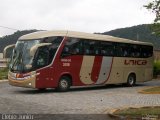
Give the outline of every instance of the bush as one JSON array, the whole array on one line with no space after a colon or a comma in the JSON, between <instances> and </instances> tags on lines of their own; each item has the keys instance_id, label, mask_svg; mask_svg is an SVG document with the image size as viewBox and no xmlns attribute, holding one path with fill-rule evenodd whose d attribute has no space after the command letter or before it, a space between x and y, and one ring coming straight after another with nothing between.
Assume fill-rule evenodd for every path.
<instances>
[{"instance_id":1,"label":"bush","mask_svg":"<svg viewBox=\"0 0 160 120\"><path fill-rule=\"evenodd\" d=\"M8 68L1 68L0 71L0 80L3 79L7 79L8 77Z\"/></svg>"},{"instance_id":2,"label":"bush","mask_svg":"<svg viewBox=\"0 0 160 120\"><path fill-rule=\"evenodd\" d=\"M154 77L157 77L155 76L160 75L160 60L156 61L154 61L153 69L153 73Z\"/></svg>"}]
</instances>

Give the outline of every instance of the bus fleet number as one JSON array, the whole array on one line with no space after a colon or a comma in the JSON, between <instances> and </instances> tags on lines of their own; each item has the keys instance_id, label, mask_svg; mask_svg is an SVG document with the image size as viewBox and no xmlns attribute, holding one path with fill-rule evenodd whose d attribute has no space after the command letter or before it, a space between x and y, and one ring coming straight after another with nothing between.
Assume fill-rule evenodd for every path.
<instances>
[{"instance_id":1,"label":"bus fleet number","mask_svg":"<svg viewBox=\"0 0 160 120\"><path fill-rule=\"evenodd\" d=\"M70 65L70 63L63 63L64 68L65 67L69 67Z\"/></svg>"}]
</instances>

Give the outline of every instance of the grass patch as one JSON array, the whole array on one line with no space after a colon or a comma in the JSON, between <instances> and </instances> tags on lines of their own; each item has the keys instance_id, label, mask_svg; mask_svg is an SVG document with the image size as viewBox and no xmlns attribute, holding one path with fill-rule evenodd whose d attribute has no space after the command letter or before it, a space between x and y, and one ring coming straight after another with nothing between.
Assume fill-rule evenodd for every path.
<instances>
[{"instance_id":1,"label":"grass patch","mask_svg":"<svg viewBox=\"0 0 160 120\"><path fill-rule=\"evenodd\" d=\"M156 78L159 74L160 76L160 60L156 61L154 61L153 68L153 76Z\"/></svg>"},{"instance_id":2,"label":"grass patch","mask_svg":"<svg viewBox=\"0 0 160 120\"><path fill-rule=\"evenodd\" d=\"M1 68L0 71L0 80L5 79L9 78L8 77L8 68Z\"/></svg>"},{"instance_id":3,"label":"grass patch","mask_svg":"<svg viewBox=\"0 0 160 120\"><path fill-rule=\"evenodd\" d=\"M146 89L145 89L139 92L139 93L148 94L160 94L160 86L156 86L158 87L154 87Z\"/></svg>"},{"instance_id":4,"label":"grass patch","mask_svg":"<svg viewBox=\"0 0 160 120\"><path fill-rule=\"evenodd\" d=\"M113 115L124 116L122 117L133 118L140 118L149 117L147 116L152 117L157 118L154 120L156 120L160 119L160 107L143 107L141 108L128 108L120 110L115 111L113 114Z\"/></svg>"}]
</instances>

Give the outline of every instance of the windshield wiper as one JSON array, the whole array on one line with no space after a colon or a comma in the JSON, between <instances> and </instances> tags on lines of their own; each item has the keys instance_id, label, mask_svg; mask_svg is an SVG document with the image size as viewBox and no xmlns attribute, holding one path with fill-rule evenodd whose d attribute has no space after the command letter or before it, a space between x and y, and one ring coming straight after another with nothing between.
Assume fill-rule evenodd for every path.
<instances>
[{"instance_id":1,"label":"windshield wiper","mask_svg":"<svg viewBox=\"0 0 160 120\"><path fill-rule=\"evenodd\" d=\"M15 52L13 55L14 56L15 53L15 55L17 57L13 58L13 63L11 67L12 71L13 70L15 69L13 68L15 65L18 59L19 55L20 54L16 55L17 54L16 51Z\"/></svg>"},{"instance_id":2,"label":"windshield wiper","mask_svg":"<svg viewBox=\"0 0 160 120\"><path fill-rule=\"evenodd\" d=\"M22 64L23 60L22 62L23 58L22 60L22 53L20 51L19 53L16 58L15 57L12 67L11 65L11 69L15 71L14 66L18 66L17 67ZM20 67L22 67L21 65ZM18 71L18 68L17 69Z\"/></svg>"}]
</instances>

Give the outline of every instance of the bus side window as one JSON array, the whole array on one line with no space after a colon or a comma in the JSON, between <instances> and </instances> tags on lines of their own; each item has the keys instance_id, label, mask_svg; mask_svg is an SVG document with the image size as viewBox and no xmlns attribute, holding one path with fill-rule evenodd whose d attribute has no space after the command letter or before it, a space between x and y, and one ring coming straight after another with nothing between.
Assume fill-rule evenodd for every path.
<instances>
[{"instance_id":1,"label":"bus side window","mask_svg":"<svg viewBox=\"0 0 160 120\"><path fill-rule=\"evenodd\" d=\"M100 55L100 52L99 41L92 40L82 39L81 39L78 44L78 47L80 51L81 56L82 55L92 55L90 56Z\"/></svg>"},{"instance_id":2,"label":"bus side window","mask_svg":"<svg viewBox=\"0 0 160 120\"><path fill-rule=\"evenodd\" d=\"M142 46L141 55L142 57L147 58L152 56L153 54L153 47L151 46Z\"/></svg>"},{"instance_id":3,"label":"bus side window","mask_svg":"<svg viewBox=\"0 0 160 120\"><path fill-rule=\"evenodd\" d=\"M64 48L62 52L62 55L66 56L70 55L74 55L81 54L82 50L81 45L82 47L81 42L78 38L68 38L68 39L65 44Z\"/></svg>"},{"instance_id":4,"label":"bus side window","mask_svg":"<svg viewBox=\"0 0 160 120\"><path fill-rule=\"evenodd\" d=\"M101 55L104 56L114 56L115 50L115 44L111 42L101 42Z\"/></svg>"},{"instance_id":5,"label":"bus side window","mask_svg":"<svg viewBox=\"0 0 160 120\"><path fill-rule=\"evenodd\" d=\"M102 55L101 54L101 47L100 43L102 42L96 41L95 40L94 49L94 54L98 56Z\"/></svg>"},{"instance_id":6,"label":"bus side window","mask_svg":"<svg viewBox=\"0 0 160 120\"><path fill-rule=\"evenodd\" d=\"M49 48L49 63L47 64L51 64L51 62L52 62L56 52L59 46L63 39L64 38L60 36L57 36L53 37L47 37L41 40L43 41L40 42L45 43L52 43L51 47L50 45Z\"/></svg>"},{"instance_id":7,"label":"bus side window","mask_svg":"<svg viewBox=\"0 0 160 120\"><path fill-rule=\"evenodd\" d=\"M64 52L67 53L69 52L69 46L65 46L64 48Z\"/></svg>"},{"instance_id":8,"label":"bus side window","mask_svg":"<svg viewBox=\"0 0 160 120\"><path fill-rule=\"evenodd\" d=\"M148 53L148 57L154 56L153 55L153 47L151 46L147 46Z\"/></svg>"},{"instance_id":9,"label":"bus side window","mask_svg":"<svg viewBox=\"0 0 160 120\"><path fill-rule=\"evenodd\" d=\"M105 56L106 54L107 56L107 51L103 48L101 50L101 54Z\"/></svg>"},{"instance_id":10,"label":"bus side window","mask_svg":"<svg viewBox=\"0 0 160 120\"><path fill-rule=\"evenodd\" d=\"M74 55L81 55L82 53L82 41L81 41L77 38L71 38L74 39L74 42L71 47L71 54Z\"/></svg>"},{"instance_id":11,"label":"bus side window","mask_svg":"<svg viewBox=\"0 0 160 120\"><path fill-rule=\"evenodd\" d=\"M119 57L123 57L124 56L123 47L121 43L116 43L115 48L115 52L116 50L115 55L115 56Z\"/></svg>"},{"instance_id":12,"label":"bus side window","mask_svg":"<svg viewBox=\"0 0 160 120\"><path fill-rule=\"evenodd\" d=\"M97 47L95 50L95 55L100 55L100 51Z\"/></svg>"},{"instance_id":13,"label":"bus side window","mask_svg":"<svg viewBox=\"0 0 160 120\"><path fill-rule=\"evenodd\" d=\"M98 52L98 42L96 41L91 41L89 42L90 46L89 44L90 48L89 46L90 55L94 56L98 54L99 50Z\"/></svg>"},{"instance_id":14,"label":"bus side window","mask_svg":"<svg viewBox=\"0 0 160 120\"><path fill-rule=\"evenodd\" d=\"M150 47L148 53L148 57L152 57L153 55L153 47Z\"/></svg>"},{"instance_id":15,"label":"bus side window","mask_svg":"<svg viewBox=\"0 0 160 120\"><path fill-rule=\"evenodd\" d=\"M139 58L140 58L141 54L141 49L139 45L137 45L136 53L136 57Z\"/></svg>"},{"instance_id":16,"label":"bus side window","mask_svg":"<svg viewBox=\"0 0 160 120\"><path fill-rule=\"evenodd\" d=\"M83 42L84 47L83 48L84 53L82 54L86 55L89 55L90 51L89 50L89 41L85 40Z\"/></svg>"},{"instance_id":17,"label":"bus side window","mask_svg":"<svg viewBox=\"0 0 160 120\"><path fill-rule=\"evenodd\" d=\"M66 56L70 55L70 50L71 40L69 39L68 38L65 44L62 52L62 56Z\"/></svg>"},{"instance_id":18,"label":"bus side window","mask_svg":"<svg viewBox=\"0 0 160 120\"><path fill-rule=\"evenodd\" d=\"M141 49L139 45L130 45L131 47L131 57L133 57L137 58L141 57L141 56L140 52L141 54Z\"/></svg>"},{"instance_id":19,"label":"bus side window","mask_svg":"<svg viewBox=\"0 0 160 120\"><path fill-rule=\"evenodd\" d=\"M141 51L140 46L136 45L132 45L132 57L139 58L140 56Z\"/></svg>"}]
</instances>

